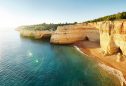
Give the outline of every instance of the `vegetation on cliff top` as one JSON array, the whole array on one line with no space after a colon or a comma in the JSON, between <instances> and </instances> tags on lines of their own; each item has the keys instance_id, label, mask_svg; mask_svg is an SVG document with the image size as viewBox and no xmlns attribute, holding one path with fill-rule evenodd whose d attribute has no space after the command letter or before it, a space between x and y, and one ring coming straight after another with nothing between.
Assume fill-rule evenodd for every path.
<instances>
[{"instance_id":1,"label":"vegetation on cliff top","mask_svg":"<svg viewBox=\"0 0 126 86\"><path fill-rule=\"evenodd\" d=\"M40 24L32 25L21 26L16 29L18 30L32 30L37 31L35 30L39 31L44 30L55 31L56 30L58 26L69 25L76 24L77 22L73 23L66 23L60 24L62 23L56 24L51 24L53 23L49 24L44 23Z\"/></svg>"},{"instance_id":2,"label":"vegetation on cliff top","mask_svg":"<svg viewBox=\"0 0 126 86\"><path fill-rule=\"evenodd\" d=\"M123 12L119 13L111 15L106 16L92 20L88 21L85 22L93 22L106 21L110 21L122 19L126 19L126 12Z\"/></svg>"},{"instance_id":3,"label":"vegetation on cliff top","mask_svg":"<svg viewBox=\"0 0 126 86\"><path fill-rule=\"evenodd\" d=\"M69 25L77 24L77 22L73 23L64 23L54 24L52 23L48 24L44 23L40 24L32 25L21 26L16 29L18 30L32 30L37 31L35 30L39 31L44 30L55 31L56 30L58 26ZM126 12L122 12L120 13L119 13L111 15L106 16L92 20L86 21L87 23L92 22L106 21L111 21L115 20L126 19Z\"/></svg>"}]
</instances>

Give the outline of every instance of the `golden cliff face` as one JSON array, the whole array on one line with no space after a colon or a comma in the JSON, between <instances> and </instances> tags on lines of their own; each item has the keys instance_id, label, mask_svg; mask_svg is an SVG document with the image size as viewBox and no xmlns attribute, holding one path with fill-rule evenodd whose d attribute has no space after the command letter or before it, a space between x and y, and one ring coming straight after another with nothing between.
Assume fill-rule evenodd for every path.
<instances>
[{"instance_id":1,"label":"golden cliff face","mask_svg":"<svg viewBox=\"0 0 126 86\"><path fill-rule=\"evenodd\" d=\"M81 24L76 24L78 25L73 25L59 26L56 31L52 34L50 42L52 43L61 44L69 44L74 43L81 40L86 40L87 37L90 41L98 41L99 39L99 34L98 30L94 29L91 27L87 26L84 24L85 25Z\"/></svg>"},{"instance_id":2,"label":"golden cliff face","mask_svg":"<svg viewBox=\"0 0 126 86\"><path fill-rule=\"evenodd\" d=\"M117 52L120 51L125 55L126 55L126 21L122 20L118 21L114 21L112 22L110 21L102 22L102 23L100 22L101 25L99 26L98 27L100 31L100 42L101 48L105 53L106 54L112 54Z\"/></svg>"},{"instance_id":3,"label":"golden cliff face","mask_svg":"<svg viewBox=\"0 0 126 86\"><path fill-rule=\"evenodd\" d=\"M121 51L125 56L126 54L126 20L119 20L117 21L106 21L91 23L86 23L74 25L60 26L58 28L52 35L51 38L51 43L64 44L68 44L76 42L81 40L85 40L87 36L90 41L100 41L100 45L102 50L103 50L105 54L113 54L119 51Z\"/></svg>"},{"instance_id":4,"label":"golden cliff face","mask_svg":"<svg viewBox=\"0 0 126 86\"><path fill-rule=\"evenodd\" d=\"M121 22L117 21L118 22L114 22L114 35L113 33L114 37L113 35L115 43L117 47L119 47L123 54L126 55L126 21L119 21Z\"/></svg>"},{"instance_id":5,"label":"golden cliff face","mask_svg":"<svg viewBox=\"0 0 126 86\"><path fill-rule=\"evenodd\" d=\"M113 26L112 22L108 21L104 22L98 22L98 24L97 28L99 28L100 32L100 45L105 54L112 54L117 52L118 50L118 49L115 44L113 37L111 34L112 34L111 31L113 27Z\"/></svg>"},{"instance_id":6,"label":"golden cliff face","mask_svg":"<svg viewBox=\"0 0 126 86\"><path fill-rule=\"evenodd\" d=\"M31 37L37 39L43 38L47 36L48 37L49 35L50 37L53 32L47 31L35 31L25 30L21 30L20 33L21 36L27 37Z\"/></svg>"}]
</instances>

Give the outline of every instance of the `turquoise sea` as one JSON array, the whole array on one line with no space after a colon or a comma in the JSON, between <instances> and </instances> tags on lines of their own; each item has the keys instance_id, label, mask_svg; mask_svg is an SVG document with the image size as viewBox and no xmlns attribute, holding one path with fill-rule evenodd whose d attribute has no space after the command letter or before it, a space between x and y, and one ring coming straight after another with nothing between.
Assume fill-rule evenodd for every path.
<instances>
[{"instance_id":1,"label":"turquoise sea","mask_svg":"<svg viewBox=\"0 0 126 86\"><path fill-rule=\"evenodd\" d=\"M3 32L0 32L0 86L120 86L119 82L116 78L100 68L98 66L96 61L88 57L83 55L74 48L74 47L70 45L64 46L66 45L57 45L51 44L50 45L49 40L45 40L39 39L41 40L36 40L25 38L20 37L19 33L15 31L5 32L7 31Z\"/></svg>"}]
</instances>

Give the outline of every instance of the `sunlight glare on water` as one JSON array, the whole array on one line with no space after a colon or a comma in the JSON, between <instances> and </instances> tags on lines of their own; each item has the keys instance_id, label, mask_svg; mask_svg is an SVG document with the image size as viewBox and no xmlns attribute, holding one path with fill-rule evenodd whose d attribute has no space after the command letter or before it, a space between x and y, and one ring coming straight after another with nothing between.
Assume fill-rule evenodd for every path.
<instances>
[{"instance_id":1,"label":"sunlight glare on water","mask_svg":"<svg viewBox=\"0 0 126 86\"><path fill-rule=\"evenodd\" d=\"M39 62L36 58L35 62L38 63Z\"/></svg>"},{"instance_id":2,"label":"sunlight glare on water","mask_svg":"<svg viewBox=\"0 0 126 86\"><path fill-rule=\"evenodd\" d=\"M31 57L33 56L32 52L28 51L28 56Z\"/></svg>"}]
</instances>

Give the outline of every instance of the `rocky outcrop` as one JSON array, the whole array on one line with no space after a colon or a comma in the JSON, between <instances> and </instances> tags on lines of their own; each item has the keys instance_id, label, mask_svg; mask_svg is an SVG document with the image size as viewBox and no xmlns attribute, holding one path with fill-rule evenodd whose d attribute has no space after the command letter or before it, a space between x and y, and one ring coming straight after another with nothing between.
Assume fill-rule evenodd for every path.
<instances>
[{"instance_id":1,"label":"rocky outcrop","mask_svg":"<svg viewBox=\"0 0 126 86\"><path fill-rule=\"evenodd\" d=\"M81 40L86 40L95 41L99 41L99 32L96 28L95 30L94 27L88 26L84 24L76 24L78 25L73 25L59 26L56 31L52 34L51 38L50 42L51 40L51 43L62 44L69 44L74 43Z\"/></svg>"},{"instance_id":2,"label":"rocky outcrop","mask_svg":"<svg viewBox=\"0 0 126 86\"><path fill-rule=\"evenodd\" d=\"M126 21L124 20L120 20L118 21L110 21L100 22L96 23L98 24L97 28L99 28L100 32L100 42L101 48L105 53L106 54L112 54L117 52L121 52L122 54L126 55Z\"/></svg>"},{"instance_id":3,"label":"rocky outcrop","mask_svg":"<svg viewBox=\"0 0 126 86\"><path fill-rule=\"evenodd\" d=\"M97 28L99 28L100 32L100 42L101 48L104 52L106 54L112 54L118 52L118 47L116 45L112 34L114 34L112 32L114 27L113 23L111 21L107 21L105 22L99 22Z\"/></svg>"},{"instance_id":4,"label":"rocky outcrop","mask_svg":"<svg viewBox=\"0 0 126 86\"><path fill-rule=\"evenodd\" d=\"M44 38L51 37L51 34L54 32L48 31L36 31L24 30L20 30L20 35L25 37L29 37L37 39Z\"/></svg>"}]
</instances>

